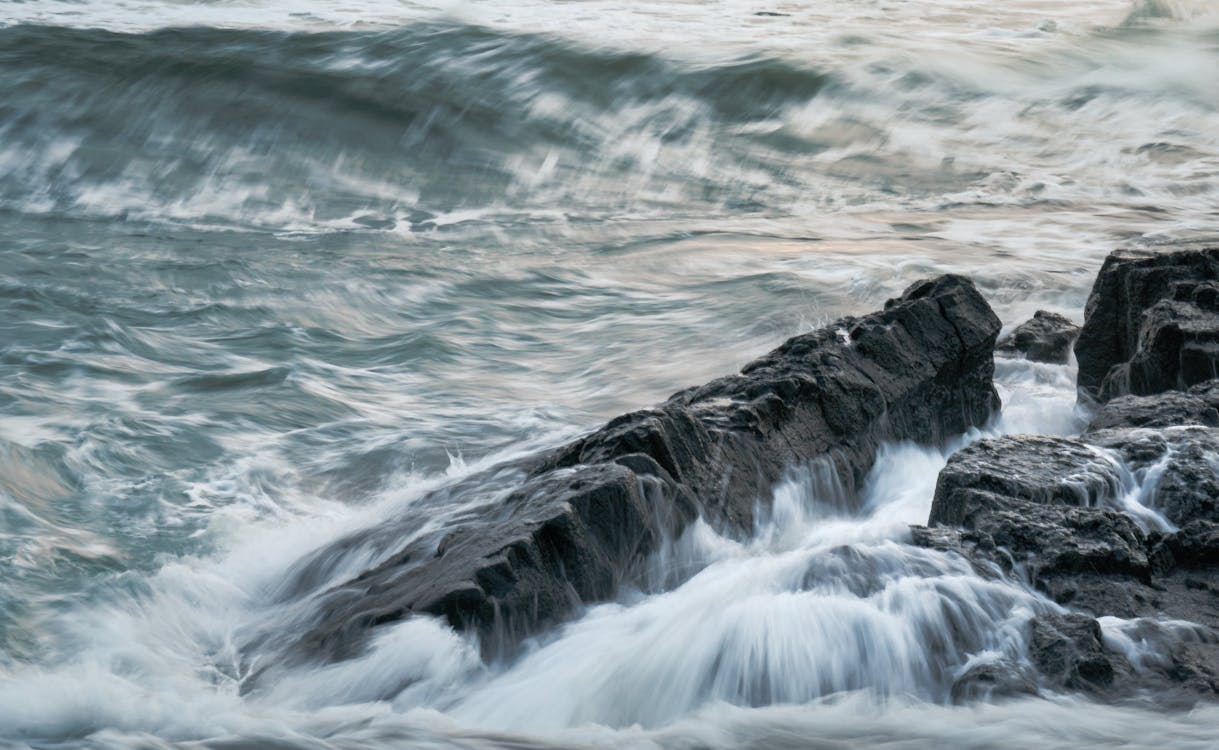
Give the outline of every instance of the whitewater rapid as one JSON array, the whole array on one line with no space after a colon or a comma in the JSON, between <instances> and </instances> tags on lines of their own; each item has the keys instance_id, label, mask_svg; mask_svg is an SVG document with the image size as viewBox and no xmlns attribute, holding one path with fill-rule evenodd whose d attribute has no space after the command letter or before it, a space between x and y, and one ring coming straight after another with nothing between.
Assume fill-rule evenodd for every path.
<instances>
[{"instance_id":1,"label":"whitewater rapid","mask_svg":"<svg viewBox=\"0 0 1219 750\"><path fill-rule=\"evenodd\" d=\"M484 659L474 639L422 617L383 630L366 653L333 664L279 663L282 642L311 621L310 596L374 563L373 550L309 567L310 554L351 533L410 517L428 534L470 508L420 504L431 490L582 434L608 419L734 370L793 334L878 307L916 279L951 271L971 276L1010 329L1041 307L1079 319L1099 261L1117 244L1182 240L1219 231L1219 19L1209 1L826 2L330 2L115 2L28 2L0 7L0 746L120 748L655 747L1212 747L1217 711L1100 706L1068 695L957 705L953 679L988 661L1021 661L1028 617L1060 609L1016 577L980 577L951 554L910 546L909 524L925 523L937 473L954 449L986 435L1078 433L1088 416L1075 405L1074 367L999 360L996 379L1005 407L994 423L947 446L886 445L858 499L821 466L793 466L751 535L730 538L701 523L664 545L637 586L534 640L511 662ZM1113 500L1151 529L1166 523L1149 504L1156 475L1127 473ZM1106 642L1138 661L1150 655L1130 622L1105 619Z\"/></svg>"}]
</instances>

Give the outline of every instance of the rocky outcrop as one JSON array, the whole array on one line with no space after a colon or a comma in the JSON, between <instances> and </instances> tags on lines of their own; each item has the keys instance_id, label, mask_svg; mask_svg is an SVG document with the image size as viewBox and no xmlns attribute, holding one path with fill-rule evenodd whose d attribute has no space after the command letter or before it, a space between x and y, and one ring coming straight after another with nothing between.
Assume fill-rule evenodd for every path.
<instances>
[{"instance_id":1,"label":"rocky outcrop","mask_svg":"<svg viewBox=\"0 0 1219 750\"><path fill-rule=\"evenodd\" d=\"M914 543L960 553L986 576L1020 576L1071 612L1040 614L1029 621L1028 658L1042 689L1077 691L1108 699L1128 698L1146 691L1188 702L1219 697L1219 379L1219 248L1192 246L1165 252L1137 250L1115 252L1105 261L1087 303L1084 325L1075 344L1081 392L1101 403L1087 431L1078 438L1017 436L981 441L955 454L941 473L927 527L913 528ZM979 689L1022 690L1028 681L1027 666L1001 660L963 678L959 690L969 694Z\"/></svg>"},{"instance_id":2,"label":"rocky outcrop","mask_svg":"<svg viewBox=\"0 0 1219 750\"><path fill-rule=\"evenodd\" d=\"M573 614L582 604L609 599L623 582L636 580L642 562L660 543L700 515L731 533L751 529L755 507L769 499L772 486L787 468L816 460L829 462L848 484L863 479L882 440L910 440L934 443L987 421L999 405L993 386L993 349L1000 323L969 280L946 276L914 285L882 311L859 318L845 318L824 329L794 338L735 374L677 394L659 406L619 417L594 433L551 452L481 474L416 502L403 522L361 532L318 552L298 568L296 582L281 593L286 598L313 596L311 626L296 652L330 659L356 653L373 627L418 615L436 616L481 636L486 656L510 649L521 638ZM308 593L354 561L369 560L363 571L317 595ZM426 508L465 508L429 530Z\"/></svg>"},{"instance_id":3,"label":"rocky outcrop","mask_svg":"<svg viewBox=\"0 0 1219 750\"><path fill-rule=\"evenodd\" d=\"M1149 396L1122 396L1109 401L1098 409L1088 427L1090 432L1119 427L1141 427L1152 428L1179 425L1190 425L1219 426L1219 380L1210 380L1192 387L1186 391L1169 391Z\"/></svg>"},{"instance_id":4,"label":"rocky outcrop","mask_svg":"<svg viewBox=\"0 0 1219 750\"><path fill-rule=\"evenodd\" d=\"M1079 365L1078 384L1084 393L1102 402L1125 394L1146 395L1174 389L1183 389L1218 376L1219 346L1219 247L1194 246L1171 251L1125 250L1112 253L1103 263L1086 305L1084 324L1074 348Z\"/></svg>"},{"instance_id":5,"label":"rocky outcrop","mask_svg":"<svg viewBox=\"0 0 1219 750\"><path fill-rule=\"evenodd\" d=\"M1146 501L1171 524L1182 525L1194 520L1219 521L1219 429L1194 426L1180 426L1155 430L1145 429L1128 430L1112 429L1089 432L1082 438L1097 446L1112 449L1130 466L1146 473L1147 494Z\"/></svg>"},{"instance_id":6,"label":"rocky outcrop","mask_svg":"<svg viewBox=\"0 0 1219 750\"><path fill-rule=\"evenodd\" d=\"M1058 364L1066 364L1069 360L1072 345L1079 335L1080 327L1066 317L1050 312L1040 310L1035 313L1033 318L1018 326L998 343L996 352L1008 356L1023 355L1027 360Z\"/></svg>"},{"instance_id":7,"label":"rocky outcrop","mask_svg":"<svg viewBox=\"0 0 1219 750\"><path fill-rule=\"evenodd\" d=\"M1184 701L1219 694L1219 531L1219 430L1198 425L1162 428L1126 427L1110 417L1105 428L1076 437L1013 436L977 442L954 455L940 475L928 526L913 529L914 543L963 554L982 574L1024 577L1053 600L1076 611L1071 615L1039 616L1030 623L1029 656L1046 688L1086 692L1107 699L1129 697L1147 688L1176 692ZM1121 627L1141 629L1160 640L1150 651L1159 654L1155 663L1132 665L1120 647L1123 630L1106 636L1095 618L1121 618ZM983 675L995 685L1020 685L1026 674ZM1192 622L1188 637L1162 623ZM1144 403L1136 422L1155 409Z\"/></svg>"}]
</instances>

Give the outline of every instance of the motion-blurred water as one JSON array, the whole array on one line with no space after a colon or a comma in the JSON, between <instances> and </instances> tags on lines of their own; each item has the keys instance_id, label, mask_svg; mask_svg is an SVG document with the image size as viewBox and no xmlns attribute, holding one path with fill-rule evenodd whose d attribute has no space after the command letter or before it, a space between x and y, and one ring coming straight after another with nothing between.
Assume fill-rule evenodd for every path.
<instances>
[{"instance_id":1,"label":"motion-blurred water","mask_svg":"<svg viewBox=\"0 0 1219 750\"><path fill-rule=\"evenodd\" d=\"M953 447L890 446L871 476L863 515L844 515L833 485L802 466L776 488L775 512L743 543L699 525L654 560L658 593L629 592L536 642L517 663L484 665L474 642L423 619L387 629L364 657L328 666L304 666L253 690L248 678L265 665L244 650L252 634L291 633L295 615L275 595L301 559L326 541L405 513L426 490L511 456L557 443L613 416L734 369L788 337L843 314L867 312L917 278L947 271L971 274L1009 325L1044 307L1078 318L1099 260L1116 245L1215 235L1219 221L1219 8L1205 0L967 2L960 0L466 2L39 0L0 6L0 745L150 748L200 742L206 747L950 747L1213 746L1214 708L1176 716L1057 699L952 707L947 687L968 665L1022 654L1022 623L1053 605L1016 581L983 581L952 557L908 546L906 524L925 521L936 473ZM998 373L1006 411L987 432L1077 431L1072 368L1005 362ZM1115 644L1124 624L1105 623Z\"/></svg>"}]
</instances>

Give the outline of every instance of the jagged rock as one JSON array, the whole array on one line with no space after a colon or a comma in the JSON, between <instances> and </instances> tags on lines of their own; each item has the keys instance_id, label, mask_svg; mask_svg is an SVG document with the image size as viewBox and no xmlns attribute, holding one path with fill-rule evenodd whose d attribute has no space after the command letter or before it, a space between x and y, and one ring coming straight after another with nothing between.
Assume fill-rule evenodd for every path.
<instances>
[{"instance_id":1,"label":"jagged rock","mask_svg":"<svg viewBox=\"0 0 1219 750\"><path fill-rule=\"evenodd\" d=\"M1099 401L1130 393L1145 395L1173 388L1181 388L1215 377L1215 314L1219 309L1219 248L1196 245L1172 251L1120 250L1109 255L1099 272L1085 308L1085 321L1074 347L1079 366L1078 382L1082 391Z\"/></svg>"},{"instance_id":2,"label":"jagged rock","mask_svg":"<svg viewBox=\"0 0 1219 750\"><path fill-rule=\"evenodd\" d=\"M1009 336L999 342L996 351L1003 354L1014 355L1021 354L1030 360L1058 364L1068 363L1072 345L1079 335L1080 327L1066 317L1050 312L1040 310L1035 312L1034 317L1014 329Z\"/></svg>"},{"instance_id":3,"label":"jagged rock","mask_svg":"<svg viewBox=\"0 0 1219 750\"><path fill-rule=\"evenodd\" d=\"M1145 535L1129 516L1112 509L1052 506L1030 501L1021 501L987 492L966 490L960 493L970 510L966 520L967 528L976 540L974 544L1005 568L1024 565L1035 582L1044 585L1047 579L1070 574L1118 574L1144 578L1148 573L1149 564L1145 547Z\"/></svg>"},{"instance_id":4,"label":"jagged rock","mask_svg":"<svg viewBox=\"0 0 1219 750\"><path fill-rule=\"evenodd\" d=\"M1137 348L1130 360L1112 368L1102 382L1099 395L1101 402L1125 394L1146 395L1171 390L1181 390L1219 376L1219 315L1188 302L1163 300L1144 311L1139 330Z\"/></svg>"},{"instance_id":5,"label":"jagged rock","mask_svg":"<svg viewBox=\"0 0 1219 750\"><path fill-rule=\"evenodd\" d=\"M962 554L982 573L1024 576L1052 600L1086 614L1035 618L1031 626L1030 656L1049 688L1073 690L1112 700L1150 689L1185 703L1219 693L1219 549L1219 430L1207 426L1154 428L1111 428L1090 432L1078 439L1016 436L977 442L951 457L939 479L928 528L914 527L913 543ZM1121 627L1146 641L1154 636L1158 661L1132 666L1121 652L1105 643L1095 618L1105 615L1129 621ZM1134 495L1163 515L1127 514Z\"/></svg>"},{"instance_id":6,"label":"jagged rock","mask_svg":"<svg viewBox=\"0 0 1219 750\"><path fill-rule=\"evenodd\" d=\"M992 701L996 699L1037 694L1036 674L1024 665L1007 659L975 665L954 681L949 695L955 704L962 704L975 701Z\"/></svg>"},{"instance_id":7,"label":"jagged rock","mask_svg":"<svg viewBox=\"0 0 1219 750\"><path fill-rule=\"evenodd\" d=\"M1212 521L1197 519L1189 522L1176 532L1166 536L1160 541L1155 553L1161 566L1166 567L1170 565L1175 568L1188 570L1193 569L1208 569L1219 566L1219 524Z\"/></svg>"},{"instance_id":8,"label":"jagged rock","mask_svg":"<svg viewBox=\"0 0 1219 750\"><path fill-rule=\"evenodd\" d=\"M1056 686L1073 690L1104 693L1110 691L1118 677L1128 675L1133 668L1124 657L1106 647L1100 625L1094 618L1078 614L1044 615L1033 618L1030 624L1029 651L1031 659L1041 674Z\"/></svg>"},{"instance_id":9,"label":"jagged rock","mask_svg":"<svg viewBox=\"0 0 1219 750\"><path fill-rule=\"evenodd\" d=\"M1152 483L1154 491L1147 504L1173 524L1182 525L1196 519L1219 521L1219 429L1197 426L1184 426L1158 429L1100 430L1088 433L1082 438L1095 446L1111 449L1118 453L1129 467L1145 474L1144 481Z\"/></svg>"},{"instance_id":10,"label":"jagged rock","mask_svg":"<svg viewBox=\"0 0 1219 750\"><path fill-rule=\"evenodd\" d=\"M1148 396L1122 396L1111 400L1101 406L1088 426L1088 432L1121 427L1165 427L1179 425L1199 425L1219 427L1219 380L1210 380L1192 387L1187 391L1168 391Z\"/></svg>"},{"instance_id":11,"label":"jagged rock","mask_svg":"<svg viewBox=\"0 0 1219 750\"><path fill-rule=\"evenodd\" d=\"M1111 458L1083 442L1067 438L1026 435L979 441L954 454L939 476L928 524L954 526L963 525L973 509L970 504L978 491L1040 503L1085 506L1114 497L1119 491L1118 468Z\"/></svg>"},{"instance_id":12,"label":"jagged rock","mask_svg":"<svg viewBox=\"0 0 1219 750\"><path fill-rule=\"evenodd\" d=\"M676 534L699 514L731 534L752 528L753 513L788 467L817 460L831 462L847 485L863 480L881 441L908 440L934 443L987 421L999 406L993 386L993 349L1000 322L967 278L945 276L918 283L873 315L843 319L822 330L795 337L734 375L678 393L656 408L624 415L584 438L514 465L499 467L419 500L403 520L355 534L314 554L299 567L296 580L280 594L286 599L313 596L312 624L293 653L331 659L357 653L372 627L417 615L439 616L456 628L472 630L482 637L485 656L512 649L520 639L570 616L583 604L609 599L665 537ZM362 572L315 595L314 590L356 562L367 561ZM423 509L466 507L464 512L432 527Z\"/></svg>"}]
</instances>

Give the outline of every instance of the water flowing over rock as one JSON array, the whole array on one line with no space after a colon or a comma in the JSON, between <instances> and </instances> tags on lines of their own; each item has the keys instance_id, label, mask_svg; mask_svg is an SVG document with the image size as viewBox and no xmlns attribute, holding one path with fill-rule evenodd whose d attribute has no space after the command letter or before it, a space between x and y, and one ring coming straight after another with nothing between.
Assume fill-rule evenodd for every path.
<instances>
[{"instance_id":1,"label":"water flowing over rock","mask_svg":"<svg viewBox=\"0 0 1219 750\"><path fill-rule=\"evenodd\" d=\"M1084 692L1107 699L1129 698L1142 689L1166 690L1186 701L1219 694L1219 477L1219 430L1199 425L1158 429L1116 427L1086 433L1080 438L1014 436L982 441L955 453L939 477L928 528L914 527L916 544L958 552L972 561L981 574L1019 576L1077 614L1035 618L1030 625L1029 655L1047 688ZM1136 630L1143 649L1156 659L1135 665L1124 649L1141 652L1128 642ZM986 676L994 685L1020 684L1020 673Z\"/></svg>"},{"instance_id":2,"label":"water flowing over rock","mask_svg":"<svg viewBox=\"0 0 1219 750\"><path fill-rule=\"evenodd\" d=\"M1018 326L1006 337L1000 341L996 349L997 353L1009 355L1024 355L1028 360L1058 364L1068 363L1072 345L1079 335L1080 327L1068 318L1060 315L1038 309L1033 318Z\"/></svg>"},{"instance_id":3,"label":"water flowing over rock","mask_svg":"<svg viewBox=\"0 0 1219 750\"><path fill-rule=\"evenodd\" d=\"M1029 623L1028 655L1044 687L1119 700L1152 690L1164 703L1219 695L1219 380L1215 380L1219 346L1219 248L1194 246L1168 252L1116 251L1106 259L1088 300L1084 325L1075 346L1080 392L1101 402L1086 432L1078 437L1012 436L978 442L954 454L939 476L928 527L913 528L914 543L962 554L985 576L1019 576L1073 613L1035 616ZM970 695L980 687L1018 688L1028 676L1014 664L963 677L962 691Z\"/></svg>"},{"instance_id":4,"label":"water flowing over rock","mask_svg":"<svg viewBox=\"0 0 1219 750\"><path fill-rule=\"evenodd\" d=\"M644 558L700 514L721 529L744 533L752 528L755 508L769 499L773 485L789 467L823 461L848 485L865 477L881 441L908 440L935 443L987 421L1000 405L993 386L993 349L1000 323L969 280L951 275L915 284L881 311L859 318L844 318L821 330L795 337L733 375L678 393L657 407L621 416L595 432L549 453L489 471L438 492L444 503L423 498L408 517L352 536L319 552L298 569L298 584L285 595L298 595L349 559L373 560L364 571L319 596L314 624L302 644L306 653L332 659L356 653L372 627L418 615L439 616L455 627L479 633L487 656L509 649L521 638L572 615L582 604L606 600L625 582L636 582ZM421 528L421 508L443 505L470 509L433 533Z\"/></svg>"},{"instance_id":5,"label":"water flowing over rock","mask_svg":"<svg viewBox=\"0 0 1219 750\"><path fill-rule=\"evenodd\" d=\"M1145 395L1185 388L1218 376L1219 348L1219 247L1195 246L1166 252L1138 249L1116 251L1106 258L1087 301L1084 324L1074 348L1079 365L1078 385L1086 394L1103 402L1125 394Z\"/></svg>"}]
</instances>

